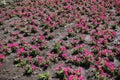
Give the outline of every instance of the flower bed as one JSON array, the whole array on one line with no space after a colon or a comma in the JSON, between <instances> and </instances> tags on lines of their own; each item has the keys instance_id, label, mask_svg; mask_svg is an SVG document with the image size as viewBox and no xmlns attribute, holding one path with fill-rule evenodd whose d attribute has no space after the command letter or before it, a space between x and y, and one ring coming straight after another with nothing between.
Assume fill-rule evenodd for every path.
<instances>
[{"instance_id":1,"label":"flower bed","mask_svg":"<svg viewBox=\"0 0 120 80\"><path fill-rule=\"evenodd\" d=\"M106 0L47 0L14 0L10 2L6 0L6 4L0 3L0 61L0 79L21 80L119 80L120 78L120 13L119 0Z\"/></svg>"}]
</instances>

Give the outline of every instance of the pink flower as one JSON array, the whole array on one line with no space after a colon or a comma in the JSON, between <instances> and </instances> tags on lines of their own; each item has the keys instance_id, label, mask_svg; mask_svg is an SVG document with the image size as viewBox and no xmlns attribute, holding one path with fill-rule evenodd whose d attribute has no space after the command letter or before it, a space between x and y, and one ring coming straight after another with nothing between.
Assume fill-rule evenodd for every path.
<instances>
[{"instance_id":1,"label":"pink flower","mask_svg":"<svg viewBox=\"0 0 120 80\"><path fill-rule=\"evenodd\" d=\"M81 73L79 69L75 69L77 70L74 70L74 72L76 75L80 75Z\"/></svg>"},{"instance_id":2,"label":"pink flower","mask_svg":"<svg viewBox=\"0 0 120 80\"><path fill-rule=\"evenodd\" d=\"M68 33L72 33L74 31L72 29L68 29Z\"/></svg>"},{"instance_id":3,"label":"pink flower","mask_svg":"<svg viewBox=\"0 0 120 80\"><path fill-rule=\"evenodd\" d=\"M91 30L90 34L92 34L96 33L96 30L92 29L94 30Z\"/></svg>"},{"instance_id":4,"label":"pink flower","mask_svg":"<svg viewBox=\"0 0 120 80\"><path fill-rule=\"evenodd\" d=\"M106 16L102 15L100 15L101 20L105 20L106 18Z\"/></svg>"},{"instance_id":5,"label":"pink flower","mask_svg":"<svg viewBox=\"0 0 120 80\"><path fill-rule=\"evenodd\" d=\"M68 54L64 53L63 52L62 57L67 57L67 55Z\"/></svg>"},{"instance_id":6,"label":"pink flower","mask_svg":"<svg viewBox=\"0 0 120 80\"><path fill-rule=\"evenodd\" d=\"M78 43L78 40L73 40L74 43Z\"/></svg>"},{"instance_id":7,"label":"pink flower","mask_svg":"<svg viewBox=\"0 0 120 80\"><path fill-rule=\"evenodd\" d=\"M18 60L22 61L23 60L21 56L18 56Z\"/></svg>"},{"instance_id":8,"label":"pink flower","mask_svg":"<svg viewBox=\"0 0 120 80\"><path fill-rule=\"evenodd\" d=\"M104 59L99 57L98 59L100 59L95 63L98 65L100 65L104 63Z\"/></svg>"},{"instance_id":9,"label":"pink flower","mask_svg":"<svg viewBox=\"0 0 120 80\"><path fill-rule=\"evenodd\" d=\"M115 31L111 33L114 35L112 36L116 36L117 34L117 32Z\"/></svg>"},{"instance_id":10,"label":"pink flower","mask_svg":"<svg viewBox=\"0 0 120 80\"><path fill-rule=\"evenodd\" d=\"M71 4L74 0L70 0Z\"/></svg>"},{"instance_id":11,"label":"pink flower","mask_svg":"<svg viewBox=\"0 0 120 80\"><path fill-rule=\"evenodd\" d=\"M7 47L17 47L19 45L16 43L12 43L7 45L9 46Z\"/></svg>"},{"instance_id":12,"label":"pink flower","mask_svg":"<svg viewBox=\"0 0 120 80\"><path fill-rule=\"evenodd\" d=\"M50 21L51 21L51 16L47 16L47 20Z\"/></svg>"},{"instance_id":13,"label":"pink flower","mask_svg":"<svg viewBox=\"0 0 120 80\"><path fill-rule=\"evenodd\" d=\"M29 62L30 60L31 62L32 57L30 56L27 57Z\"/></svg>"},{"instance_id":14,"label":"pink flower","mask_svg":"<svg viewBox=\"0 0 120 80\"><path fill-rule=\"evenodd\" d=\"M84 78L85 77L81 76L77 79L80 80L84 80Z\"/></svg>"},{"instance_id":15,"label":"pink flower","mask_svg":"<svg viewBox=\"0 0 120 80\"><path fill-rule=\"evenodd\" d=\"M44 35L40 35L40 40L44 40L45 38L45 36Z\"/></svg>"},{"instance_id":16,"label":"pink flower","mask_svg":"<svg viewBox=\"0 0 120 80\"><path fill-rule=\"evenodd\" d=\"M106 56L107 52L107 49L106 49L101 52L100 53L105 56Z\"/></svg>"},{"instance_id":17,"label":"pink flower","mask_svg":"<svg viewBox=\"0 0 120 80\"><path fill-rule=\"evenodd\" d=\"M68 75L68 70L69 69L65 68L63 70L66 75Z\"/></svg>"},{"instance_id":18,"label":"pink flower","mask_svg":"<svg viewBox=\"0 0 120 80\"><path fill-rule=\"evenodd\" d=\"M80 44L80 45L75 47L74 49L76 50L84 47L84 44Z\"/></svg>"},{"instance_id":19,"label":"pink flower","mask_svg":"<svg viewBox=\"0 0 120 80\"><path fill-rule=\"evenodd\" d=\"M0 67L2 67L2 63L0 61Z\"/></svg>"},{"instance_id":20,"label":"pink flower","mask_svg":"<svg viewBox=\"0 0 120 80\"><path fill-rule=\"evenodd\" d=\"M56 71L60 70L59 69L58 67L53 69Z\"/></svg>"},{"instance_id":21,"label":"pink flower","mask_svg":"<svg viewBox=\"0 0 120 80\"><path fill-rule=\"evenodd\" d=\"M75 57L74 55L73 60L79 62L83 60L83 58L78 58L76 55Z\"/></svg>"},{"instance_id":22,"label":"pink flower","mask_svg":"<svg viewBox=\"0 0 120 80\"><path fill-rule=\"evenodd\" d=\"M41 63L42 63L44 59L42 59L44 58L39 56L38 58L38 62Z\"/></svg>"},{"instance_id":23,"label":"pink flower","mask_svg":"<svg viewBox=\"0 0 120 80\"><path fill-rule=\"evenodd\" d=\"M68 1L69 0L65 0L63 1L67 3Z\"/></svg>"},{"instance_id":24,"label":"pink flower","mask_svg":"<svg viewBox=\"0 0 120 80\"><path fill-rule=\"evenodd\" d=\"M39 53L39 49L38 46L32 46L32 49L38 51Z\"/></svg>"},{"instance_id":25,"label":"pink flower","mask_svg":"<svg viewBox=\"0 0 120 80\"><path fill-rule=\"evenodd\" d=\"M60 49L62 51L66 51L66 47L65 46L61 46Z\"/></svg>"},{"instance_id":26,"label":"pink flower","mask_svg":"<svg viewBox=\"0 0 120 80\"><path fill-rule=\"evenodd\" d=\"M63 67L63 64L60 64L58 65L60 69L61 68Z\"/></svg>"},{"instance_id":27,"label":"pink flower","mask_svg":"<svg viewBox=\"0 0 120 80\"><path fill-rule=\"evenodd\" d=\"M34 65L32 65L32 70L36 70L37 67Z\"/></svg>"},{"instance_id":28,"label":"pink flower","mask_svg":"<svg viewBox=\"0 0 120 80\"><path fill-rule=\"evenodd\" d=\"M73 80L73 75L70 75L68 78L68 80Z\"/></svg>"},{"instance_id":29,"label":"pink flower","mask_svg":"<svg viewBox=\"0 0 120 80\"><path fill-rule=\"evenodd\" d=\"M113 54L113 52L111 50L105 49L100 52L98 53L103 55L106 56L112 56Z\"/></svg>"},{"instance_id":30,"label":"pink flower","mask_svg":"<svg viewBox=\"0 0 120 80\"><path fill-rule=\"evenodd\" d=\"M88 50L86 48L85 53L85 57L88 57L93 54Z\"/></svg>"},{"instance_id":31,"label":"pink flower","mask_svg":"<svg viewBox=\"0 0 120 80\"><path fill-rule=\"evenodd\" d=\"M5 55L4 54L0 54L0 59L4 59L5 57Z\"/></svg>"},{"instance_id":32,"label":"pink flower","mask_svg":"<svg viewBox=\"0 0 120 80\"><path fill-rule=\"evenodd\" d=\"M70 75L68 78L68 80L77 80L78 78L78 76L76 75Z\"/></svg>"},{"instance_id":33,"label":"pink flower","mask_svg":"<svg viewBox=\"0 0 120 80\"><path fill-rule=\"evenodd\" d=\"M118 70L120 71L120 66L118 66Z\"/></svg>"},{"instance_id":34,"label":"pink flower","mask_svg":"<svg viewBox=\"0 0 120 80\"><path fill-rule=\"evenodd\" d=\"M111 77L111 75L109 74L106 75L109 77Z\"/></svg>"},{"instance_id":35,"label":"pink flower","mask_svg":"<svg viewBox=\"0 0 120 80\"><path fill-rule=\"evenodd\" d=\"M96 0L93 0L93 2L96 2Z\"/></svg>"},{"instance_id":36,"label":"pink flower","mask_svg":"<svg viewBox=\"0 0 120 80\"><path fill-rule=\"evenodd\" d=\"M17 31L15 32L10 32L15 36L19 34L19 32Z\"/></svg>"},{"instance_id":37,"label":"pink flower","mask_svg":"<svg viewBox=\"0 0 120 80\"><path fill-rule=\"evenodd\" d=\"M25 52L24 48L20 48L20 50L18 50L22 53Z\"/></svg>"},{"instance_id":38,"label":"pink flower","mask_svg":"<svg viewBox=\"0 0 120 80\"><path fill-rule=\"evenodd\" d=\"M67 7L66 5L66 9L71 10L71 6L69 4Z\"/></svg>"},{"instance_id":39,"label":"pink flower","mask_svg":"<svg viewBox=\"0 0 120 80\"><path fill-rule=\"evenodd\" d=\"M111 62L106 61L105 64L107 68L108 66L111 72L112 70L112 73L115 69L115 65Z\"/></svg>"},{"instance_id":40,"label":"pink flower","mask_svg":"<svg viewBox=\"0 0 120 80\"><path fill-rule=\"evenodd\" d=\"M115 4L119 6L120 5L120 1L119 0L115 0Z\"/></svg>"},{"instance_id":41,"label":"pink flower","mask_svg":"<svg viewBox=\"0 0 120 80\"><path fill-rule=\"evenodd\" d=\"M102 74L99 74L101 78L105 77L107 75L104 73L100 73Z\"/></svg>"}]
</instances>

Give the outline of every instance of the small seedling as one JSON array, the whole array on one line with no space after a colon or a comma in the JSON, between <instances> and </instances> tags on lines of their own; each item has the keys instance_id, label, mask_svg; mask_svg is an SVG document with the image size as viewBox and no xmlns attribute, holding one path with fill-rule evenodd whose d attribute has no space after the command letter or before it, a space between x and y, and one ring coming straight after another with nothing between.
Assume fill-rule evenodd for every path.
<instances>
[{"instance_id":1,"label":"small seedling","mask_svg":"<svg viewBox=\"0 0 120 80\"><path fill-rule=\"evenodd\" d=\"M50 75L47 71L46 73L40 74L38 76L38 80L49 80Z\"/></svg>"},{"instance_id":2,"label":"small seedling","mask_svg":"<svg viewBox=\"0 0 120 80\"><path fill-rule=\"evenodd\" d=\"M39 54L38 53L36 50L32 50L30 53L30 56L35 57Z\"/></svg>"},{"instance_id":3,"label":"small seedling","mask_svg":"<svg viewBox=\"0 0 120 80\"><path fill-rule=\"evenodd\" d=\"M28 75L32 74L33 71L30 65L27 65L26 67L25 74Z\"/></svg>"},{"instance_id":4,"label":"small seedling","mask_svg":"<svg viewBox=\"0 0 120 80\"><path fill-rule=\"evenodd\" d=\"M56 72L58 78L59 77L61 79L63 79L65 75L64 74L63 70L60 70Z\"/></svg>"}]
</instances>

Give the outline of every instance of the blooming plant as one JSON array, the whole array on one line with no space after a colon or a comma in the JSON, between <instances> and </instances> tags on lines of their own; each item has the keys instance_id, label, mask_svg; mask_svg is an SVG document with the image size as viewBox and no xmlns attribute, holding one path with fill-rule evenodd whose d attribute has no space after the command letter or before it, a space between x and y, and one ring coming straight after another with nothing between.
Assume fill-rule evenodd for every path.
<instances>
[{"instance_id":1,"label":"blooming plant","mask_svg":"<svg viewBox=\"0 0 120 80\"><path fill-rule=\"evenodd\" d=\"M73 54L78 54L78 53L83 51L84 49L84 44L82 44L80 45L75 47L73 51Z\"/></svg>"},{"instance_id":2,"label":"blooming plant","mask_svg":"<svg viewBox=\"0 0 120 80\"><path fill-rule=\"evenodd\" d=\"M4 54L0 54L0 62L4 61L2 60L5 59L5 55Z\"/></svg>"}]
</instances>

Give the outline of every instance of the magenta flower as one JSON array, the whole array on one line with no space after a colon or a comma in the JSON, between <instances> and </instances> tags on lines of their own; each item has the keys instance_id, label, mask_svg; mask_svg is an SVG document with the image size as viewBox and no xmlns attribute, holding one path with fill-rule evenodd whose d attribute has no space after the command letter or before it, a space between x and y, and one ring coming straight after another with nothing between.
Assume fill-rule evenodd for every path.
<instances>
[{"instance_id":1,"label":"magenta flower","mask_svg":"<svg viewBox=\"0 0 120 80\"><path fill-rule=\"evenodd\" d=\"M78 43L78 40L73 40L74 43Z\"/></svg>"},{"instance_id":2,"label":"magenta flower","mask_svg":"<svg viewBox=\"0 0 120 80\"><path fill-rule=\"evenodd\" d=\"M34 65L32 65L32 70L36 70L37 67Z\"/></svg>"},{"instance_id":3,"label":"magenta flower","mask_svg":"<svg viewBox=\"0 0 120 80\"><path fill-rule=\"evenodd\" d=\"M0 59L4 59L5 57L5 55L4 54L0 54Z\"/></svg>"},{"instance_id":4,"label":"magenta flower","mask_svg":"<svg viewBox=\"0 0 120 80\"><path fill-rule=\"evenodd\" d=\"M111 35L116 36L117 34L117 32L115 31L111 33L113 34Z\"/></svg>"},{"instance_id":5,"label":"magenta flower","mask_svg":"<svg viewBox=\"0 0 120 80\"><path fill-rule=\"evenodd\" d=\"M105 20L106 18L105 14L102 12L101 11L100 16L101 20Z\"/></svg>"},{"instance_id":6,"label":"magenta flower","mask_svg":"<svg viewBox=\"0 0 120 80\"><path fill-rule=\"evenodd\" d=\"M0 67L2 67L2 63L0 61Z\"/></svg>"},{"instance_id":7,"label":"magenta flower","mask_svg":"<svg viewBox=\"0 0 120 80\"><path fill-rule=\"evenodd\" d=\"M98 53L104 56L112 56L113 54L112 50L105 49L100 52Z\"/></svg>"},{"instance_id":8,"label":"magenta flower","mask_svg":"<svg viewBox=\"0 0 120 80\"><path fill-rule=\"evenodd\" d=\"M73 75L70 75L68 78L68 80L73 80Z\"/></svg>"},{"instance_id":9,"label":"magenta flower","mask_svg":"<svg viewBox=\"0 0 120 80\"><path fill-rule=\"evenodd\" d=\"M64 57L67 57L67 55L68 54L64 53L63 52L62 57L66 58Z\"/></svg>"},{"instance_id":10,"label":"magenta flower","mask_svg":"<svg viewBox=\"0 0 120 80\"><path fill-rule=\"evenodd\" d=\"M20 50L18 50L22 53L25 52L24 48L20 48Z\"/></svg>"},{"instance_id":11,"label":"magenta flower","mask_svg":"<svg viewBox=\"0 0 120 80\"><path fill-rule=\"evenodd\" d=\"M68 78L68 80L77 80L78 78L78 76L76 75L70 75Z\"/></svg>"},{"instance_id":12,"label":"magenta flower","mask_svg":"<svg viewBox=\"0 0 120 80\"><path fill-rule=\"evenodd\" d=\"M34 29L38 32L39 32L39 28L37 26L33 26Z\"/></svg>"},{"instance_id":13,"label":"magenta flower","mask_svg":"<svg viewBox=\"0 0 120 80\"><path fill-rule=\"evenodd\" d=\"M76 75L80 75L81 73L82 72L78 69L75 69L74 72Z\"/></svg>"},{"instance_id":14,"label":"magenta flower","mask_svg":"<svg viewBox=\"0 0 120 80\"><path fill-rule=\"evenodd\" d=\"M85 44L80 44L80 45L73 48L76 50L77 50L81 48L84 48Z\"/></svg>"},{"instance_id":15,"label":"magenta flower","mask_svg":"<svg viewBox=\"0 0 120 80\"><path fill-rule=\"evenodd\" d=\"M61 46L60 49L62 51L66 51L66 47L65 46Z\"/></svg>"},{"instance_id":16,"label":"magenta flower","mask_svg":"<svg viewBox=\"0 0 120 80\"><path fill-rule=\"evenodd\" d=\"M115 65L111 62L106 61L105 63L106 67L109 67L110 71L114 72L115 68Z\"/></svg>"},{"instance_id":17,"label":"magenta flower","mask_svg":"<svg viewBox=\"0 0 120 80\"><path fill-rule=\"evenodd\" d=\"M66 6L66 9L71 10L72 9L70 5Z\"/></svg>"},{"instance_id":18,"label":"magenta flower","mask_svg":"<svg viewBox=\"0 0 120 80\"><path fill-rule=\"evenodd\" d=\"M12 35L16 36L20 33L17 31L15 32L11 32Z\"/></svg>"},{"instance_id":19,"label":"magenta flower","mask_svg":"<svg viewBox=\"0 0 120 80\"><path fill-rule=\"evenodd\" d=\"M15 47L20 46L16 43L12 43L7 45L9 46L7 47Z\"/></svg>"},{"instance_id":20,"label":"magenta flower","mask_svg":"<svg viewBox=\"0 0 120 80\"><path fill-rule=\"evenodd\" d=\"M68 76L68 71L67 67L65 68L63 68L63 70L66 76Z\"/></svg>"},{"instance_id":21,"label":"magenta flower","mask_svg":"<svg viewBox=\"0 0 120 80\"><path fill-rule=\"evenodd\" d=\"M40 40L44 40L45 38L45 36L44 35L40 35Z\"/></svg>"},{"instance_id":22,"label":"magenta flower","mask_svg":"<svg viewBox=\"0 0 120 80\"><path fill-rule=\"evenodd\" d=\"M70 0L71 4L74 0Z\"/></svg>"},{"instance_id":23,"label":"magenta flower","mask_svg":"<svg viewBox=\"0 0 120 80\"><path fill-rule=\"evenodd\" d=\"M120 5L120 0L115 0L116 5L120 6L118 5Z\"/></svg>"},{"instance_id":24,"label":"magenta flower","mask_svg":"<svg viewBox=\"0 0 120 80\"><path fill-rule=\"evenodd\" d=\"M43 57L38 56L38 62L41 63L42 63L44 59L43 58Z\"/></svg>"},{"instance_id":25,"label":"magenta flower","mask_svg":"<svg viewBox=\"0 0 120 80\"><path fill-rule=\"evenodd\" d=\"M62 70L63 64L59 64L59 66L58 64L59 68L61 68Z\"/></svg>"},{"instance_id":26,"label":"magenta flower","mask_svg":"<svg viewBox=\"0 0 120 80\"><path fill-rule=\"evenodd\" d=\"M93 54L88 50L86 49L85 51L84 49L85 55L85 57L89 57Z\"/></svg>"},{"instance_id":27,"label":"magenta flower","mask_svg":"<svg viewBox=\"0 0 120 80\"><path fill-rule=\"evenodd\" d=\"M65 0L63 1L67 3L68 1L69 0Z\"/></svg>"},{"instance_id":28,"label":"magenta flower","mask_svg":"<svg viewBox=\"0 0 120 80\"><path fill-rule=\"evenodd\" d=\"M56 71L60 70L59 69L59 67L53 69Z\"/></svg>"},{"instance_id":29,"label":"magenta flower","mask_svg":"<svg viewBox=\"0 0 120 80\"><path fill-rule=\"evenodd\" d=\"M77 79L80 80L84 80L84 78L85 77L81 76Z\"/></svg>"},{"instance_id":30,"label":"magenta flower","mask_svg":"<svg viewBox=\"0 0 120 80\"><path fill-rule=\"evenodd\" d=\"M32 46L32 49L35 50L39 52L40 51L38 47L39 46Z\"/></svg>"},{"instance_id":31,"label":"magenta flower","mask_svg":"<svg viewBox=\"0 0 120 80\"><path fill-rule=\"evenodd\" d=\"M72 29L68 29L68 33L72 33L74 31Z\"/></svg>"},{"instance_id":32,"label":"magenta flower","mask_svg":"<svg viewBox=\"0 0 120 80\"><path fill-rule=\"evenodd\" d=\"M27 57L28 61L31 61L32 57L30 56Z\"/></svg>"},{"instance_id":33,"label":"magenta flower","mask_svg":"<svg viewBox=\"0 0 120 80\"><path fill-rule=\"evenodd\" d=\"M102 78L103 78L108 75L105 74L107 73L102 73L98 75Z\"/></svg>"}]
</instances>

